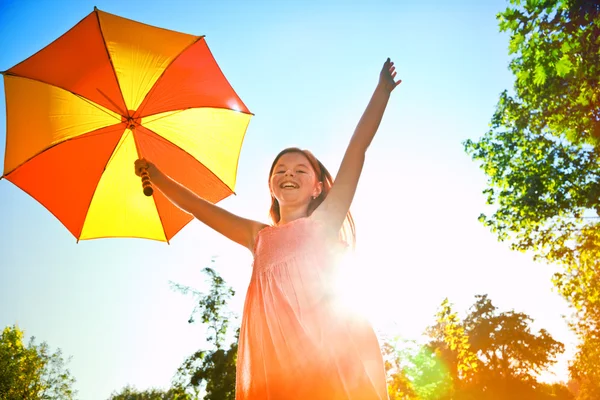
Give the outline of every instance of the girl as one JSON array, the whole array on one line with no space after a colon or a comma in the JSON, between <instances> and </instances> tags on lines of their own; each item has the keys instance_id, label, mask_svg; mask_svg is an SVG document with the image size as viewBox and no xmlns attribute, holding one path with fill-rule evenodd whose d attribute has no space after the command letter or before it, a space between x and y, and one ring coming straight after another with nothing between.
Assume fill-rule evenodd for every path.
<instances>
[{"instance_id":1,"label":"girl","mask_svg":"<svg viewBox=\"0 0 600 400\"><path fill-rule=\"evenodd\" d=\"M398 84L394 65L388 58L384 64L374 93L350 141L335 181L323 165L308 151L295 148L285 149L276 157L270 170L269 185L272 201L270 213L273 226L239 217L202 199L161 172L151 163L143 159L135 161L135 170L139 176L141 168L147 168L153 185L175 204L218 232L249 249L254 254L253 271L245 302L240 333L237 363L236 400L279 400L288 399L323 400L363 400L388 399L383 361L375 333L367 321L341 312L331 291L337 250L343 242L354 242L354 226L349 210L364 163L365 153L377 130L388 102L390 94Z\"/></svg>"}]
</instances>

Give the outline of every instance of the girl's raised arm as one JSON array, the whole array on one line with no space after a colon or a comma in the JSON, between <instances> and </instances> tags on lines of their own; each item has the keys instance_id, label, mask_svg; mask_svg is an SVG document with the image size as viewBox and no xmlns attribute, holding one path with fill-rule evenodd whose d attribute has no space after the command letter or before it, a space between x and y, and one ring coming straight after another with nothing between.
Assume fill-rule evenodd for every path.
<instances>
[{"instance_id":1,"label":"girl's raised arm","mask_svg":"<svg viewBox=\"0 0 600 400\"><path fill-rule=\"evenodd\" d=\"M372 140L379 126L391 93L401 82L395 80L396 73L394 65L388 57L381 70L378 84L357 126L344 155L340 168L329 193L326 198L313 214L315 218L324 220L333 233L337 234L343 223L352 202L364 163L366 151Z\"/></svg>"},{"instance_id":2,"label":"girl's raised arm","mask_svg":"<svg viewBox=\"0 0 600 400\"><path fill-rule=\"evenodd\" d=\"M254 241L258 231L266 225L259 222L243 218L229 212L203 199L162 172L151 163L144 159L136 160L135 167L135 171L139 176L141 168L147 168L153 186L159 190L174 204L183 210L193 215L199 220L216 231L222 234L231 240L247 248L252 251L254 246Z\"/></svg>"}]
</instances>

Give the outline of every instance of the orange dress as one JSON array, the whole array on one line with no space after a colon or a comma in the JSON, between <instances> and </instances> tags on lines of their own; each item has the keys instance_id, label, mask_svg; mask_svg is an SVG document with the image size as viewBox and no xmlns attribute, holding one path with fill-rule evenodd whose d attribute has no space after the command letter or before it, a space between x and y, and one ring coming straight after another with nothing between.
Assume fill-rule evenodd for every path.
<instances>
[{"instance_id":1,"label":"orange dress","mask_svg":"<svg viewBox=\"0 0 600 400\"><path fill-rule=\"evenodd\" d=\"M343 311L332 292L332 278L335 274L336 260L340 246L328 241L321 223L310 218L302 218L284 225L265 228L259 232L254 251L253 271L245 302L239 341L236 384L236 400L375 400L388 399L384 367L378 340L370 324L364 319Z\"/></svg>"}]
</instances>

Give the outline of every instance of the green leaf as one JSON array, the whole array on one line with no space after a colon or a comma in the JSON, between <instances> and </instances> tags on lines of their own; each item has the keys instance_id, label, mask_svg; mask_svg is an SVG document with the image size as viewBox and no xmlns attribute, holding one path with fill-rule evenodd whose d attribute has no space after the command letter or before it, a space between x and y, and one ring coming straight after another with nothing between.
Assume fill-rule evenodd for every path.
<instances>
[{"instance_id":1,"label":"green leaf","mask_svg":"<svg viewBox=\"0 0 600 400\"><path fill-rule=\"evenodd\" d=\"M537 64L535 68L534 73L534 84L538 86L539 86L543 85L546 81L547 76L544 68L541 64Z\"/></svg>"},{"instance_id":2,"label":"green leaf","mask_svg":"<svg viewBox=\"0 0 600 400\"><path fill-rule=\"evenodd\" d=\"M573 65L570 60L568 56L569 55L564 54L561 58L556 64L556 71L558 76L560 77L564 77L570 73L573 67Z\"/></svg>"},{"instance_id":3,"label":"green leaf","mask_svg":"<svg viewBox=\"0 0 600 400\"><path fill-rule=\"evenodd\" d=\"M571 49L571 46L568 41L564 41L561 45L561 52L564 53L569 53Z\"/></svg>"},{"instance_id":4,"label":"green leaf","mask_svg":"<svg viewBox=\"0 0 600 400\"><path fill-rule=\"evenodd\" d=\"M583 106L588 106L590 103L591 92L586 88L585 88L583 89L582 89L578 96L576 100L577 104L579 104Z\"/></svg>"},{"instance_id":5,"label":"green leaf","mask_svg":"<svg viewBox=\"0 0 600 400\"><path fill-rule=\"evenodd\" d=\"M525 38L521 33L517 33L511 38L509 46L509 54L513 54L517 52L519 49L522 43L524 42Z\"/></svg>"},{"instance_id":6,"label":"green leaf","mask_svg":"<svg viewBox=\"0 0 600 400\"><path fill-rule=\"evenodd\" d=\"M521 70L517 73L517 80L522 84L526 84L526 83L530 76L530 71L525 69Z\"/></svg>"}]
</instances>

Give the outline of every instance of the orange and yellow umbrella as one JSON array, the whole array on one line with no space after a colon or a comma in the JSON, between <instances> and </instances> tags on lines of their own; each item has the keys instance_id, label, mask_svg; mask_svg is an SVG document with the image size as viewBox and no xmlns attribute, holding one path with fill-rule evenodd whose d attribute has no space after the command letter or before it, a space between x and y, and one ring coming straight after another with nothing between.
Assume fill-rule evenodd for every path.
<instances>
[{"instance_id":1,"label":"orange and yellow umbrella","mask_svg":"<svg viewBox=\"0 0 600 400\"><path fill-rule=\"evenodd\" d=\"M233 193L242 142L252 115L228 82L213 57L203 37L186 34L147 25L94 9L94 11L61 37L29 58L4 72L7 120L6 147L3 178L13 183L46 207L79 240L108 237L132 237L168 241L193 218L174 206L157 190L151 197L144 196L139 178L133 172L134 160L144 157L151 160L164 172L209 201L218 202Z\"/></svg>"}]
</instances>

